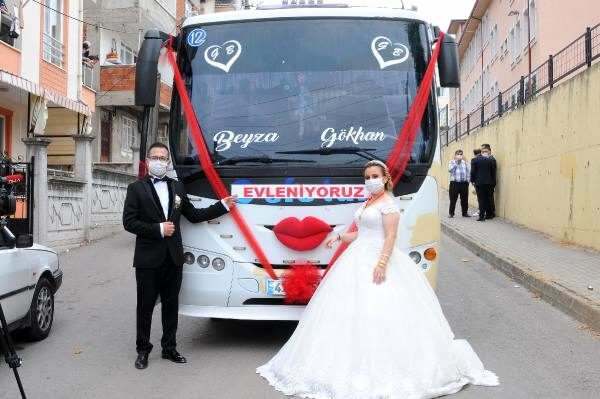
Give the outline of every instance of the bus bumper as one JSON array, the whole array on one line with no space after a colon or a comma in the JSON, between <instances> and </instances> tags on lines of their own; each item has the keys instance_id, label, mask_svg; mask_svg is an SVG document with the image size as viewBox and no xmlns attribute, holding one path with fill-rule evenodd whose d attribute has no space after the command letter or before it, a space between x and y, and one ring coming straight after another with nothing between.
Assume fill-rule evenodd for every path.
<instances>
[{"instance_id":1,"label":"bus bumper","mask_svg":"<svg viewBox=\"0 0 600 399\"><path fill-rule=\"evenodd\" d=\"M179 313L184 316L200 318L216 318L246 320L272 320L287 321L285 320L295 321L299 320L306 306L276 305L250 305L226 307L214 306L205 306L183 305L179 309Z\"/></svg>"}]
</instances>

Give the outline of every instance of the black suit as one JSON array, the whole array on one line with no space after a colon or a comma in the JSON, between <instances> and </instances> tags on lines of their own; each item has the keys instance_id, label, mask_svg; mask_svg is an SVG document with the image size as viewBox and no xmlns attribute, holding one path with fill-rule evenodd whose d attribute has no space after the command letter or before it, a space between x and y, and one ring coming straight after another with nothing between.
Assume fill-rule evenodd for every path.
<instances>
[{"instance_id":1,"label":"black suit","mask_svg":"<svg viewBox=\"0 0 600 399\"><path fill-rule=\"evenodd\" d=\"M220 201L208 208L197 209L189 202L183 183L167 178L169 196L168 215L165 215L152 181L148 177L129 184L123 212L123 223L125 230L136 235L136 241L133 265L136 269L137 295L137 336L136 345L138 353L149 353L152 349L152 345L149 341L153 309L159 295L161 299L163 332L161 343L164 350L175 349L178 314L178 297L181 284L184 259L180 225L181 214L193 224L215 218L228 212ZM175 224L175 233L170 237L162 237L159 224L168 220Z\"/></svg>"},{"instance_id":2,"label":"black suit","mask_svg":"<svg viewBox=\"0 0 600 399\"><path fill-rule=\"evenodd\" d=\"M494 217L492 207L493 188L496 184L496 162L489 157L479 156L471 160L471 182L475 185L479 206L479 218L481 219Z\"/></svg>"},{"instance_id":3,"label":"black suit","mask_svg":"<svg viewBox=\"0 0 600 399\"><path fill-rule=\"evenodd\" d=\"M495 174L494 179L495 181L493 187L492 185L491 202L490 208L491 208L492 215L495 216L496 211L494 194L496 185L497 183L496 175ZM497 164L496 160L493 155L489 155L491 156L489 158L493 161L494 167L494 173L496 173L497 168Z\"/></svg>"}]
</instances>

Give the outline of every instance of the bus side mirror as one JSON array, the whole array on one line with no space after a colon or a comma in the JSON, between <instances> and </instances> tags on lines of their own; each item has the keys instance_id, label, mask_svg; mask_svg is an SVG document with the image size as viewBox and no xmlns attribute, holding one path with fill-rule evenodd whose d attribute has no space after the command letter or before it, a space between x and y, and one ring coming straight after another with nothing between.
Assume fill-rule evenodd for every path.
<instances>
[{"instance_id":1,"label":"bus side mirror","mask_svg":"<svg viewBox=\"0 0 600 399\"><path fill-rule=\"evenodd\" d=\"M33 236L30 234L21 234L16 237L16 239L15 244L16 248L28 248L33 246Z\"/></svg>"},{"instance_id":2,"label":"bus side mirror","mask_svg":"<svg viewBox=\"0 0 600 399\"><path fill-rule=\"evenodd\" d=\"M169 36L156 30L149 30L146 34L141 46L136 63L135 100L136 106L155 106L156 102L157 77L158 73L158 61L160 56L160 52L164 41Z\"/></svg>"},{"instance_id":3,"label":"bus side mirror","mask_svg":"<svg viewBox=\"0 0 600 399\"><path fill-rule=\"evenodd\" d=\"M450 35L445 34L441 46L438 63L439 76L440 80L440 86L445 87L456 88L460 87L460 79L458 55L458 47L456 41Z\"/></svg>"}]
</instances>

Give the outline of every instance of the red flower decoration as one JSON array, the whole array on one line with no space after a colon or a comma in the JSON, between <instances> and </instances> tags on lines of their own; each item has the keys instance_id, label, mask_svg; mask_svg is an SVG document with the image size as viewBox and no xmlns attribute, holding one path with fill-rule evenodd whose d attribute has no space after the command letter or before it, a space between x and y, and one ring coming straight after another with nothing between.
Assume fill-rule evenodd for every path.
<instances>
[{"instance_id":1,"label":"red flower decoration","mask_svg":"<svg viewBox=\"0 0 600 399\"><path fill-rule=\"evenodd\" d=\"M285 302L289 304L306 304L310 300L321 280L321 276L316 266L309 263L301 263L299 264L295 264L282 276L282 285L286 295Z\"/></svg>"}]
</instances>

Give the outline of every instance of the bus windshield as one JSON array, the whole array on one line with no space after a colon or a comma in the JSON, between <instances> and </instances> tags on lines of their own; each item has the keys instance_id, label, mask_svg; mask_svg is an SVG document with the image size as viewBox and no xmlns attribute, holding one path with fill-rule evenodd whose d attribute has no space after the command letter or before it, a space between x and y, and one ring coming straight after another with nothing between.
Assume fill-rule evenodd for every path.
<instances>
[{"instance_id":1,"label":"bus windshield","mask_svg":"<svg viewBox=\"0 0 600 399\"><path fill-rule=\"evenodd\" d=\"M429 57L426 25L418 21L382 19L288 19L242 22L189 26L184 31L183 44L179 52L180 64L192 102L214 162L218 166L249 165L253 163L268 163L328 166L360 166L368 159L385 159L396 141L425 70ZM172 146L177 162L191 165L197 162L197 153L189 139L181 109L176 99L173 111L178 117L172 128ZM435 145L435 114L431 106L421 125L412 153L410 163L429 164Z\"/></svg>"}]
</instances>

